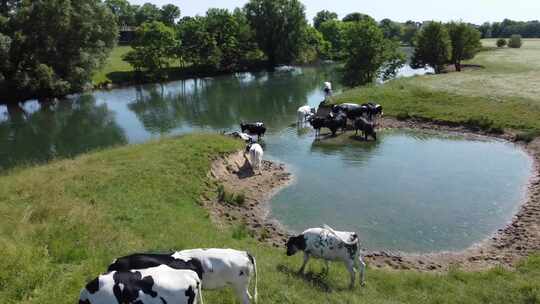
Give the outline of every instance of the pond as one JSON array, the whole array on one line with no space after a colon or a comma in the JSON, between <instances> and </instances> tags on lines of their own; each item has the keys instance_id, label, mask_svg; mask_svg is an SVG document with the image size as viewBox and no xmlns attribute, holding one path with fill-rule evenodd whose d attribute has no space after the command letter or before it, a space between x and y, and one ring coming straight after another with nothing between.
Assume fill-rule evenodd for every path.
<instances>
[{"instance_id":1,"label":"pond","mask_svg":"<svg viewBox=\"0 0 540 304\"><path fill-rule=\"evenodd\" d=\"M269 129L265 141L267 158L286 163L296 176L295 183L275 196L271 203L274 215L291 230L300 231L307 227L328 224L340 229L357 230L365 241L364 246L370 249L391 249L409 251L432 251L464 248L482 239L508 221L522 199L532 165L528 156L518 148L510 144L494 140L470 140L460 137L417 132L391 131L382 132L379 142L368 144L340 137L342 143L314 142L314 133L309 129L299 129L290 125L296 121L296 109L304 104L317 105L323 98L321 83L332 80L337 92L341 89L333 64L314 67L295 68L275 73L242 73L226 76L178 81L165 84L131 87L74 96L55 103L41 103L33 101L11 106L0 106L0 171L22 164L46 162L56 158L70 157L91 150L118 145L143 142L153 138L192 132L214 132L236 130L240 121L265 121ZM403 70L403 76L426 71Z\"/></svg>"}]
</instances>

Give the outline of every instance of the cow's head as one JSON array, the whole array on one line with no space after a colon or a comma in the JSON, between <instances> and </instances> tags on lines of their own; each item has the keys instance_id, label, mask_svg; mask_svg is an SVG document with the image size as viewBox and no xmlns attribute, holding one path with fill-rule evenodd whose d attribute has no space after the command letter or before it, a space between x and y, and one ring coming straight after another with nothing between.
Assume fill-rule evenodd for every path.
<instances>
[{"instance_id":1,"label":"cow's head","mask_svg":"<svg viewBox=\"0 0 540 304\"><path fill-rule=\"evenodd\" d=\"M287 256L291 256L295 254L299 251L303 251L306 247L306 243L305 239L303 235L297 235L299 236L290 237L286 244L287 252L286 251Z\"/></svg>"}]
</instances>

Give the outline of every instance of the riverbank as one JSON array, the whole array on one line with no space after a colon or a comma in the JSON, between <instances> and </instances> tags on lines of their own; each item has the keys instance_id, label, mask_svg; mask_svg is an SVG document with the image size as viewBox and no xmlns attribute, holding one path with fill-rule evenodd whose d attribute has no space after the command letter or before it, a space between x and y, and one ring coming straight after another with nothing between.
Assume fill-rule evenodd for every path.
<instances>
[{"instance_id":1,"label":"riverbank","mask_svg":"<svg viewBox=\"0 0 540 304\"><path fill-rule=\"evenodd\" d=\"M227 247L247 250L256 256L261 278L259 282L260 301L267 303L350 303L365 301L371 303L391 302L410 303L427 302L486 303L521 303L539 298L540 257L531 256L518 265L515 271L497 269L481 272L464 272L454 269L447 273L436 274L411 271L396 272L378 269L368 264L367 287L348 290L348 273L340 263L332 264L328 275L320 275L323 263L311 261L306 277L294 274L301 264L302 256L287 257L283 248L274 248L245 234L234 225L214 225L211 214L201 207L201 198L211 189L215 193L216 185L210 175L212 162L241 149L242 143L222 136L212 135L188 135L180 137L109 149L35 167L15 169L0 176L0 244L2 251L0 262L4 266L0 274L0 296L6 304L22 303L56 304L73 303L86 282L105 270L112 259L134 252L161 251L206 247ZM209 303L236 303L234 292L230 290L204 292L205 301Z\"/></svg>"}]
</instances>

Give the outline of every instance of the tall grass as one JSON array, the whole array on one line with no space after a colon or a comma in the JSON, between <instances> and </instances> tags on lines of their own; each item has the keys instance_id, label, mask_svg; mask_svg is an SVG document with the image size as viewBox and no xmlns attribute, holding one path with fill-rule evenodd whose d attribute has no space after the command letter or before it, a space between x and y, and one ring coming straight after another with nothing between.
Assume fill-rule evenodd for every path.
<instances>
[{"instance_id":1,"label":"tall grass","mask_svg":"<svg viewBox=\"0 0 540 304\"><path fill-rule=\"evenodd\" d=\"M333 265L327 277L319 275L322 265L316 261L311 262L306 277L301 277L295 274L301 262L301 256L287 258L283 250L260 244L251 238L241 223L221 231L212 224L207 213L197 202L210 183L207 176L211 160L214 156L241 148L240 143L224 137L211 135L191 135L181 137L103 151L38 167L17 170L0 177L0 303L21 303L52 304L75 303L80 289L89 280L104 271L113 258L138 251L167 251L173 249L204 247L229 247L249 250L256 256L260 277L260 303L526 303L538 303L540 296L540 257L531 257L514 272L498 269L480 273L468 273L453 271L448 274L426 274L407 271L400 272L372 269L368 269L368 286L351 291L347 289L348 275L341 263ZM237 303L231 290L204 292L206 303Z\"/></svg>"}]
</instances>

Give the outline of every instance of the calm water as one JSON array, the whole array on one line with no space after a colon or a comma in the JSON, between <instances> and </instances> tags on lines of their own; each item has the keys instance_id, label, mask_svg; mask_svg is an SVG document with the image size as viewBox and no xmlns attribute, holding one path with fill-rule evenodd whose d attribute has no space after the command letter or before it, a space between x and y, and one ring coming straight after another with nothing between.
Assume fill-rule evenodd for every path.
<instances>
[{"instance_id":1,"label":"calm water","mask_svg":"<svg viewBox=\"0 0 540 304\"><path fill-rule=\"evenodd\" d=\"M277 195L272 202L274 215L291 229L296 231L326 223L341 229L357 230L365 240L365 246L370 249L398 249L408 251L425 251L463 248L481 239L510 219L522 196L531 167L531 161L522 151L509 144L496 141L472 141L461 138L412 132L384 132L377 143L364 143L340 137L341 144L314 143L313 131L290 126L296 121L296 109L304 104L316 105L322 100L321 83L331 81L339 92L338 76L332 66L300 68L274 73L247 73L211 78L173 82L165 85L151 85L96 92L53 103L28 102L10 107L0 106L0 171L24 163L45 162L55 158L70 157L90 150L122 144L143 142L156 137L199 131L216 132L224 130L236 130L239 122L264 120L270 130L265 138L267 158L285 162L295 174L297 182ZM424 72L406 68L401 71L403 76Z\"/></svg>"}]
</instances>

